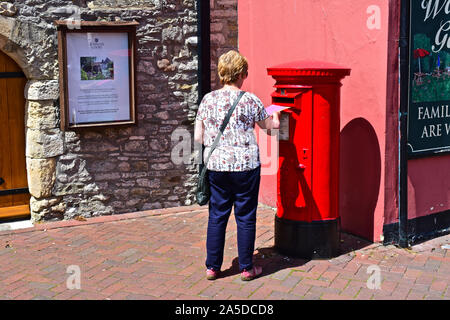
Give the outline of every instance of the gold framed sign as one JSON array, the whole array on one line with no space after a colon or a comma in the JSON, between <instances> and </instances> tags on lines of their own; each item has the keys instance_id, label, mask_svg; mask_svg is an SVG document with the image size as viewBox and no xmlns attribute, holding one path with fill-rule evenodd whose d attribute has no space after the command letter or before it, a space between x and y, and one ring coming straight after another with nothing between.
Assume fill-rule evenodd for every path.
<instances>
[{"instance_id":1,"label":"gold framed sign","mask_svg":"<svg viewBox=\"0 0 450 320\"><path fill-rule=\"evenodd\" d=\"M61 128L63 130L87 127L122 125L136 124L135 107L135 86L136 28L139 22L98 22L80 21L78 28L74 28L71 21L55 21L58 32L58 52L60 79L60 94Z\"/></svg>"}]
</instances>

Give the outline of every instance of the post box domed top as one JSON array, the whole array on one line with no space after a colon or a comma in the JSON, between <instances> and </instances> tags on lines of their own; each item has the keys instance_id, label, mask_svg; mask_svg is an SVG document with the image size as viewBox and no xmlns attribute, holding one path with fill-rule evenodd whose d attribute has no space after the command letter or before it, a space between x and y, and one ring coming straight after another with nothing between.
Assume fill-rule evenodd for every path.
<instances>
[{"instance_id":1,"label":"post box domed top","mask_svg":"<svg viewBox=\"0 0 450 320\"><path fill-rule=\"evenodd\" d=\"M277 76L312 77L328 77L343 78L346 76L350 75L351 69L332 63L320 61L308 60L302 61L296 61L283 64L271 67L268 68L268 74L276 77Z\"/></svg>"}]
</instances>

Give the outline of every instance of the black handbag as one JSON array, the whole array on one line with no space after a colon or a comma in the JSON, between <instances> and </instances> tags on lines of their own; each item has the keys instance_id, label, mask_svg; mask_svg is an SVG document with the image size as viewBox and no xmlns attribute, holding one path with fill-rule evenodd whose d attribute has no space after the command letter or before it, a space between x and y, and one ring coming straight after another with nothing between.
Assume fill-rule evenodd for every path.
<instances>
[{"instance_id":1,"label":"black handbag","mask_svg":"<svg viewBox=\"0 0 450 320\"><path fill-rule=\"evenodd\" d=\"M206 205L209 201L211 193L210 190L209 180L207 166L210 157L217 146L224 131L238 103L242 97L246 93L242 90L240 94L226 116L221 126L218 134L211 148L205 163L199 166L199 177L197 187L196 197L197 203L202 206ZM202 157L203 155L203 147L202 149Z\"/></svg>"}]
</instances>

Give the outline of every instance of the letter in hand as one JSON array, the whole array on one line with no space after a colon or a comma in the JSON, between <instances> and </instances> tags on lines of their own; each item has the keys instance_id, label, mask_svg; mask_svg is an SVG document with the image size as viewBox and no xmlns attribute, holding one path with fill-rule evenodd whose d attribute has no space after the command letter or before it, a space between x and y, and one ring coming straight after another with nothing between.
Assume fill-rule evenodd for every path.
<instances>
[{"instance_id":1,"label":"letter in hand","mask_svg":"<svg viewBox=\"0 0 450 320\"><path fill-rule=\"evenodd\" d=\"M279 129L280 127L280 111L277 112L274 112L272 115L273 120L272 118L273 125L272 129Z\"/></svg>"},{"instance_id":2,"label":"letter in hand","mask_svg":"<svg viewBox=\"0 0 450 320\"><path fill-rule=\"evenodd\" d=\"M286 109L289 109L290 107L281 106L277 105L271 105L267 107L266 108L266 112L270 115L274 114L273 113L282 111Z\"/></svg>"}]
</instances>

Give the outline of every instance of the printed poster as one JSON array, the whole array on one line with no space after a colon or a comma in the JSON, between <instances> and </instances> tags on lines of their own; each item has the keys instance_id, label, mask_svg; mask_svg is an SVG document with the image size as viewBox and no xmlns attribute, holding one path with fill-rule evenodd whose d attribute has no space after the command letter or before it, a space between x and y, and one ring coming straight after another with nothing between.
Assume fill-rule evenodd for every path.
<instances>
[{"instance_id":1,"label":"printed poster","mask_svg":"<svg viewBox=\"0 0 450 320\"><path fill-rule=\"evenodd\" d=\"M69 124L82 124L104 122L126 121L131 119L130 108L130 80L129 65L130 53L127 33L67 33L67 80L69 111Z\"/></svg>"}]
</instances>

